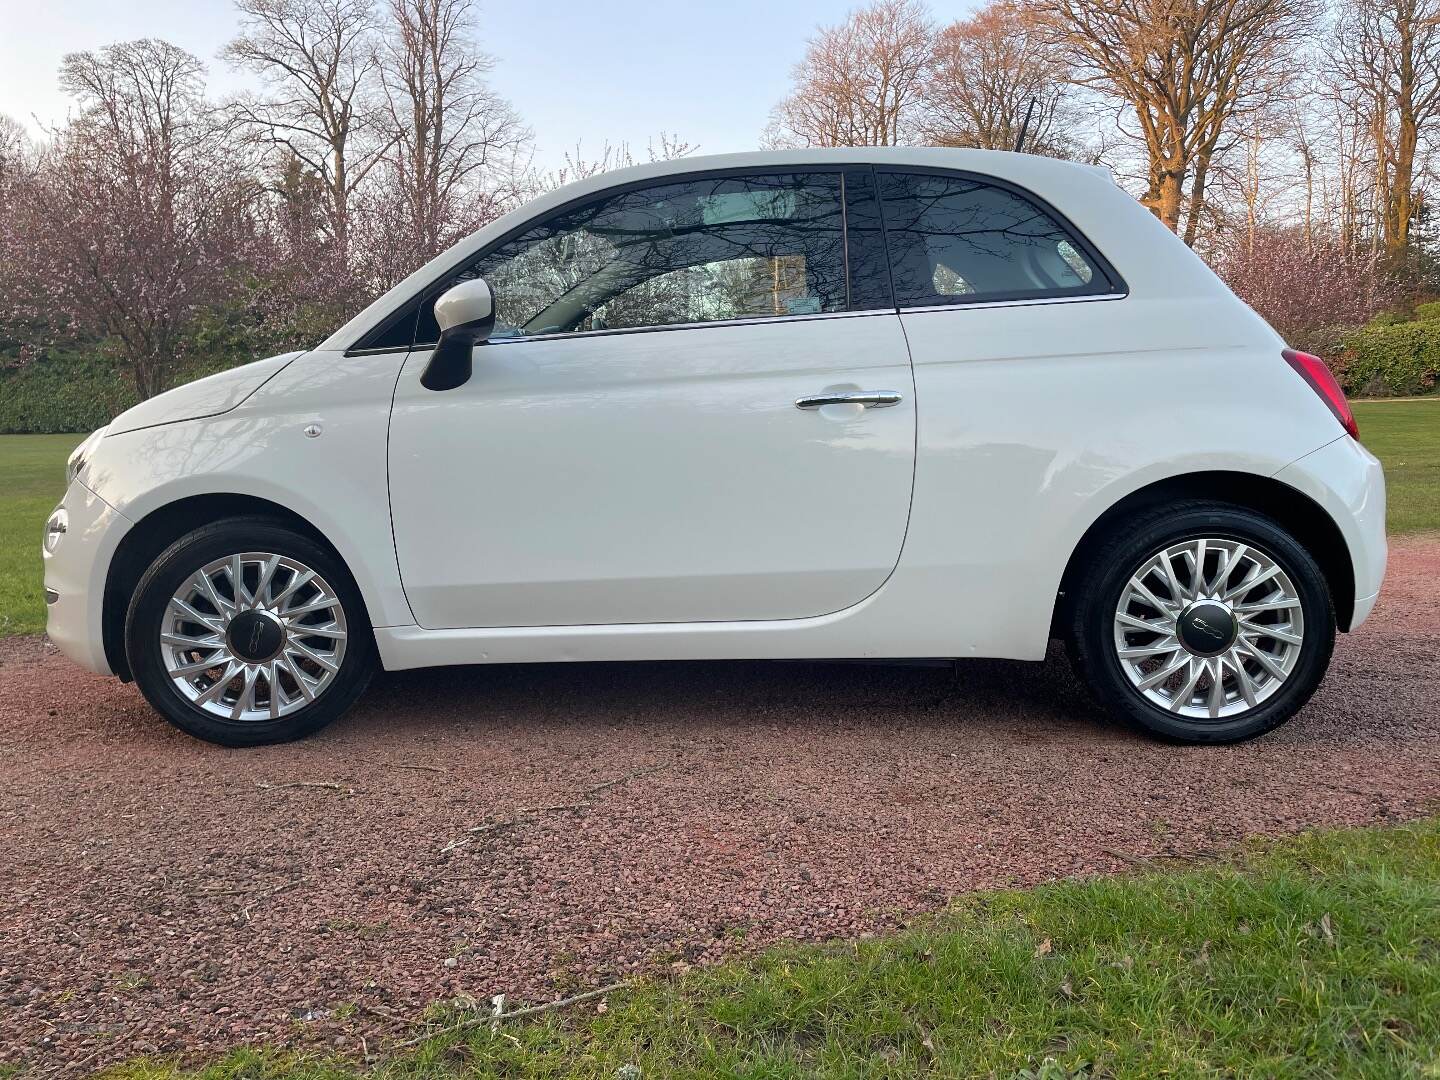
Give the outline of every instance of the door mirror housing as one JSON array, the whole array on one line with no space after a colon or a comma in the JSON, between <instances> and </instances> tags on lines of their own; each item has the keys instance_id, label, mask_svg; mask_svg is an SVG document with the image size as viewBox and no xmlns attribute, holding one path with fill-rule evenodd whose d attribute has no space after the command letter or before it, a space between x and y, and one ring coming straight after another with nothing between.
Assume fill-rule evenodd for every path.
<instances>
[{"instance_id":1,"label":"door mirror housing","mask_svg":"<svg viewBox=\"0 0 1440 1080\"><path fill-rule=\"evenodd\" d=\"M455 284L437 299L434 306L435 316L441 331L439 340L430 360L421 376L421 385L435 391L453 389L468 381L472 373L472 354L474 346L484 343L493 331L496 319L496 300L493 288L484 279L476 278Z\"/></svg>"}]
</instances>

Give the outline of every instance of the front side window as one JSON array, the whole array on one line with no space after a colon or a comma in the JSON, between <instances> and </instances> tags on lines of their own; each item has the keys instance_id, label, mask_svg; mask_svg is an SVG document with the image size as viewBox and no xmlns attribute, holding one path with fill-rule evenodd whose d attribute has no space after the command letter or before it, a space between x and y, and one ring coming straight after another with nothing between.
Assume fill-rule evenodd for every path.
<instances>
[{"instance_id":1,"label":"front side window","mask_svg":"<svg viewBox=\"0 0 1440 1080\"><path fill-rule=\"evenodd\" d=\"M1009 189L957 175L881 173L878 178L891 256L896 299L900 308L991 300L1040 298L1107 293L1113 289L1104 272L1084 253L1082 246L1058 221L1028 199Z\"/></svg>"},{"instance_id":2,"label":"front side window","mask_svg":"<svg viewBox=\"0 0 1440 1080\"><path fill-rule=\"evenodd\" d=\"M561 212L495 248L449 282L480 275L494 287L498 303L496 339L607 329L639 328L757 317L816 314L844 310L847 303L841 185L838 172L690 179L610 195ZM420 310L415 342L437 340L432 298Z\"/></svg>"}]
</instances>

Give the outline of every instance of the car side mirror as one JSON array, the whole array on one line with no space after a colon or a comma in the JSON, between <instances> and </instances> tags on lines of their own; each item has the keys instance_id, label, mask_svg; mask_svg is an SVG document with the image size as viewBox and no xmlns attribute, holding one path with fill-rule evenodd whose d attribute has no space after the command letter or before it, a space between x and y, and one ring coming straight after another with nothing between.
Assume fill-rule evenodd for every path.
<instances>
[{"instance_id":1,"label":"car side mirror","mask_svg":"<svg viewBox=\"0 0 1440 1080\"><path fill-rule=\"evenodd\" d=\"M493 331L496 319L496 300L493 288L484 279L476 278L455 284L437 299L434 306L435 316L441 331L439 340L420 380L423 387L435 391L449 390L464 384L472 375L472 353L474 346L484 343Z\"/></svg>"}]
</instances>

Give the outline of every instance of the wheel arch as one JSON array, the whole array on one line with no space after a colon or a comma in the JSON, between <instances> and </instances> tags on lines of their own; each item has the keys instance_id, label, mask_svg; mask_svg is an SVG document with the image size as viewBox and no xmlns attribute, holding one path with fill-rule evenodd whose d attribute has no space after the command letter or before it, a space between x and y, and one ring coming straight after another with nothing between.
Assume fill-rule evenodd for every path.
<instances>
[{"instance_id":1,"label":"wheel arch","mask_svg":"<svg viewBox=\"0 0 1440 1080\"><path fill-rule=\"evenodd\" d=\"M319 528L290 508L257 496L234 493L205 493L181 498L153 510L135 523L121 540L107 570L102 609L102 639L105 657L113 672L123 681L131 681L132 675L125 652L125 620L131 597L141 577L157 556L178 538L191 530L219 519L240 516L259 516L272 519L320 544L349 570L347 561Z\"/></svg>"},{"instance_id":2,"label":"wheel arch","mask_svg":"<svg viewBox=\"0 0 1440 1080\"><path fill-rule=\"evenodd\" d=\"M1167 502L1185 499L1213 499L1243 507L1270 518L1291 534L1315 559L1329 587L1335 608L1337 625L1343 630L1350 626L1355 602L1355 577L1351 554L1340 528L1325 509L1301 491L1273 477L1234 471L1203 471L1168 477L1131 492L1106 509L1086 530L1072 552L1063 573L1052 616L1051 636L1062 636L1069 623L1070 603L1089 557L1109 533L1133 514Z\"/></svg>"}]
</instances>

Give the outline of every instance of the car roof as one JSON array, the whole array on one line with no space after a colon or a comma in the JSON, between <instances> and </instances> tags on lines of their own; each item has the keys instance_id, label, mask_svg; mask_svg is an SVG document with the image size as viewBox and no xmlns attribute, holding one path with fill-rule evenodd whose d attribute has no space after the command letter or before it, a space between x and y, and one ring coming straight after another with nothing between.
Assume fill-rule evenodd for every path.
<instances>
[{"instance_id":1,"label":"car roof","mask_svg":"<svg viewBox=\"0 0 1440 1080\"><path fill-rule=\"evenodd\" d=\"M1108 168L1024 153L969 148L884 146L880 147L817 147L689 156L629 166L588 177L556 189L571 198L635 181L697 172L813 165L829 167L847 164L862 164L933 167L979 172L1005 179L1079 171L1111 177Z\"/></svg>"}]
</instances>

